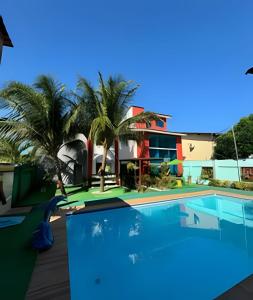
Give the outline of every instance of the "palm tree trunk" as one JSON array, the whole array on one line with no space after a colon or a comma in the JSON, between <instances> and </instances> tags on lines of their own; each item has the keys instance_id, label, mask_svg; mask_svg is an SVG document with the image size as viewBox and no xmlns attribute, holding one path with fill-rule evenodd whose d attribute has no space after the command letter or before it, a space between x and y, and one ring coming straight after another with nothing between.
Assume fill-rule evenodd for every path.
<instances>
[{"instance_id":1,"label":"palm tree trunk","mask_svg":"<svg viewBox=\"0 0 253 300\"><path fill-rule=\"evenodd\" d=\"M59 157L55 158L56 162L56 167L58 180L59 186L60 189L62 194L66 196L67 196L67 195L63 182L62 177L60 164L60 160L57 158Z\"/></svg>"},{"instance_id":2,"label":"palm tree trunk","mask_svg":"<svg viewBox=\"0 0 253 300\"><path fill-rule=\"evenodd\" d=\"M106 145L104 145L103 148L103 156L102 161L101 172L100 176L101 174L100 183L100 192L104 192L105 191L104 189L105 177L104 179L105 174L106 162L108 150Z\"/></svg>"}]
</instances>

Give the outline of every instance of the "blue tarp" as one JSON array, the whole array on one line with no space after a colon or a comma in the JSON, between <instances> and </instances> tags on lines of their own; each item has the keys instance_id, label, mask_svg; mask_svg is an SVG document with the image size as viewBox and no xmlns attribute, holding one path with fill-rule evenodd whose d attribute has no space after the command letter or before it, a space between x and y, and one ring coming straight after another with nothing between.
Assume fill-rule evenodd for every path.
<instances>
[{"instance_id":1,"label":"blue tarp","mask_svg":"<svg viewBox=\"0 0 253 300\"><path fill-rule=\"evenodd\" d=\"M43 222L40 223L36 231L34 232L32 240L32 247L35 249L40 250L40 251L49 249L53 245L54 239L50 225L48 222L43 221Z\"/></svg>"},{"instance_id":2,"label":"blue tarp","mask_svg":"<svg viewBox=\"0 0 253 300\"><path fill-rule=\"evenodd\" d=\"M55 196L50 200L45 209L44 214L44 218L43 222L40 223L37 229L34 233L32 239L32 247L37 250L41 251L49 249L53 245L54 241L54 239L51 227L49 222L51 214L55 211L57 207L57 203L66 200L66 197L62 196Z\"/></svg>"},{"instance_id":3,"label":"blue tarp","mask_svg":"<svg viewBox=\"0 0 253 300\"><path fill-rule=\"evenodd\" d=\"M3 217L0 217L0 228L3 228L16 225L22 223L25 218L25 216L7 216Z\"/></svg>"}]
</instances>

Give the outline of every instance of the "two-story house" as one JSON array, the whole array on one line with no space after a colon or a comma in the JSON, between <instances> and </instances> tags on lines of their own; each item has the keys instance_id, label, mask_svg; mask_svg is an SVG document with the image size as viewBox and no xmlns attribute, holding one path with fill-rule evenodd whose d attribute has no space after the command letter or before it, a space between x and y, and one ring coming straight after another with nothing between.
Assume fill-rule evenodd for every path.
<instances>
[{"instance_id":1,"label":"two-story house","mask_svg":"<svg viewBox=\"0 0 253 300\"><path fill-rule=\"evenodd\" d=\"M153 120L148 128L145 123L138 123L133 127L132 131L140 131L144 133L144 139L141 143L137 143L137 141L129 140L127 144L116 141L113 147L111 147L107 157L107 161L108 171L116 176L116 181L118 184L118 179L122 168L130 161L134 161L142 170L148 165L152 163L158 163L165 161L170 161L176 159L181 160L183 159L181 137L183 134L168 131L167 126L167 121L171 119L171 115L168 115L159 113L155 113L159 118L159 120ZM102 161L102 157L103 151L102 146L94 145L87 145L88 153L88 177L94 177L96 176ZM128 118L144 112L144 108L137 106L130 106L125 117ZM173 167L175 173L173 174L182 175L182 164Z\"/></svg>"}]
</instances>

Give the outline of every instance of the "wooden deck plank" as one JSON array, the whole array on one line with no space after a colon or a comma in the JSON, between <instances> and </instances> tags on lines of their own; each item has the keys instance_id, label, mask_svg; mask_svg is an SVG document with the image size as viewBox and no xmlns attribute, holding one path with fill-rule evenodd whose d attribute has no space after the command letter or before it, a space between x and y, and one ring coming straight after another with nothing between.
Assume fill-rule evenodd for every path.
<instances>
[{"instance_id":1,"label":"wooden deck plank","mask_svg":"<svg viewBox=\"0 0 253 300\"><path fill-rule=\"evenodd\" d=\"M58 218L53 218L53 221L51 223L54 236L55 240L53 247L49 250L45 252L39 253L26 297L27 300L50 300L48 299L61 300L70 299L69 275L68 268L67 241L66 243L66 220L65 213L60 213Z\"/></svg>"}]
</instances>

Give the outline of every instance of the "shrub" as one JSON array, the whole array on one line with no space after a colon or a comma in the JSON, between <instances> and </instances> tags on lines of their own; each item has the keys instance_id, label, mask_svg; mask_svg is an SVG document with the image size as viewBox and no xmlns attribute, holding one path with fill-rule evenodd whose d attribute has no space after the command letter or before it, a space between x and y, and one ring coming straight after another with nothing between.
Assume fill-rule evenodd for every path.
<instances>
[{"instance_id":1,"label":"shrub","mask_svg":"<svg viewBox=\"0 0 253 300\"><path fill-rule=\"evenodd\" d=\"M239 189L244 190L246 186L246 183L242 182L240 182L236 181L232 183L231 186L231 187L235 189Z\"/></svg>"},{"instance_id":2,"label":"shrub","mask_svg":"<svg viewBox=\"0 0 253 300\"><path fill-rule=\"evenodd\" d=\"M143 185L138 185L137 191L140 192L145 192L147 189L147 187Z\"/></svg>"},{"instance_id":3,"label":"shrub","mask_svg":"<svg viewBox=\"0 0 253 300\"><path fill-rule=\"evenodd\" d=\"M160 171L157 165L151 165L150 172L151 177L154 177L159 176Z\"/></svg>"},{"instance_id":4,"label":"shrub","mask_svg":"<svg viewBox=\"0 0 253 300\"><path fill-rule=\"evenodd\" d=\"M222 187L226 187L227 188L231 187L231 182L227 180L223 180L225 181L220 181L220 186Z\"/></svg>"},{"instance_id":5,"label":"shrub","mask_svg":"<svg viewBox=\"0 0 253 300\"><path fill-rule=\"evenodd\" d=\"M208 185L211 186L220 186L220 180L214 179L210 179Z\"/></svg>"},{"instance_id":6,"label":"shrub","mask_svg":"<svg viewBox=\"0 0 253 300\"><path fill-rule=\"evenodd\" d=\"M223 187L237 189L242 190L253 191L253 182L241 182L237 181L231 182L227 180L224 180L210 179L208 185L210 186Z\"/></svg>"},{"instance_id":7,"label":"shrub","mask_svg":"<svg viewBox=\"0 0 253 300\"><path fill-rule=\"evenodd\" d=\"M245 190L252 191L253 191L253 182L249 182L245 183Z\"/></svg>"},{"instance_id":8,"label":"shrub","mask_svg":"<svg viewBox=\"0 0 253 300\"><path fill-rule=\"evenodd\" d=\"M156 187L160 189L171 188L175 188L177 186L177 182L175 178L176 177L166 176L161 177L163 178L158 178L157 176L156 181Z\"/></svg>"},{"instance_id":9,"label":"shrub","mask_svg":"<svg viewBox=\"0 0 253 300\"><path fill-rule=\"evenodd\" d=\"M167 175L168 173L169 166L167 162L162 162L161 165L161 177L163 177Z\"/></svg>"},{"instance_id":10,"label":"shrub","mask_svg":"<svg viewBox=\"0 0 253 300\"><path fill-rule=\"evenodd\" d=\"M152 179L151 181L151 176L147 174L145 174L141 176L141 181L142 185L144 185L148 187L151 185Z\"/></svg>"}]
</instances>

